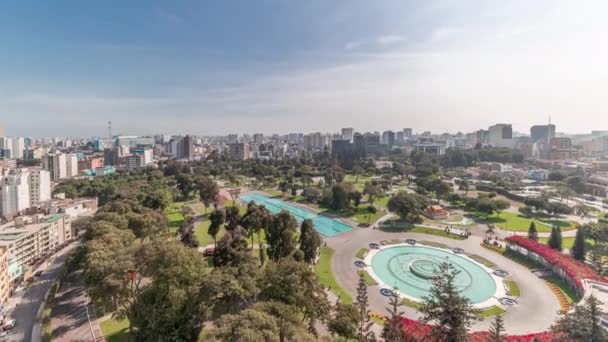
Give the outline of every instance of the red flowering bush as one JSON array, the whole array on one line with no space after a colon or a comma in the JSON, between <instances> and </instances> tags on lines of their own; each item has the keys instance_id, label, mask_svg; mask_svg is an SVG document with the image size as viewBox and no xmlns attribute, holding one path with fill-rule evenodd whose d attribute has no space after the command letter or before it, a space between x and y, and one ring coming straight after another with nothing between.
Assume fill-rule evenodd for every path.
<instances>
[{"instance_id":1,"label":"red flowering bush","mask_svg":"<svg viewBox=\"0 0 608 342\"><path fill-rule=\"evenodd\" d=\"M583 291L583 285L582 280L587 279L602 282L608 282L608 280L598 275L584 263L573 258L536 241L522 236L512 236L507 238L508 242L522 247L540 256L550 264L563 270L568 278L572 281L579 290Z\"/></svg>"}]
</instances>

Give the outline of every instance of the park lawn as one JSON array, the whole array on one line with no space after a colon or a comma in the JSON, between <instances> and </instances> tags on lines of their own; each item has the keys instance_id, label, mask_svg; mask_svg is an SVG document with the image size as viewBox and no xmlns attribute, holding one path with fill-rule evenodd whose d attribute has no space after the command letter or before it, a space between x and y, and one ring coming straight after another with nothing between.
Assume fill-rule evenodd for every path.
<instances>
[{"instance_id":1,"label":"park lawn","mask_svg":"<svg viewBox=\"0 0 608 342\"><path fill-rule=\"evenodd\" d=\"M356 208L352 208L340 215L345 216L350 219L360 224L373 224L384 215L384 212L378 209L375 214L369 215L365 206L360 205L360 206Z\"/></svg>"},{"instance_id":2,"label":"park lawn","mask_svg":"<svg viewBox=\"0 0 608 342\"><path fill-rule=\"evenodd\" d=\"M510 296L518 297L521 295L521 291L518 285L515 281L511 280L506 280L504 281L508 288L507 294Z\"/></svg>"},{"instance_id":3,"label":"park lawn","mask_svg":"<svg viewBox=\"0 0 608 342\"><path fill-rule=\"evenodd\" d=\"M563 237L562 240L562 247L566 249L571 249L574 243L575 239L575 237ZM591 239L587 239L586 238L585 243L586 250L588 250L592 247L594 246L594 241ZM543 243L547 244L549 239L548 237L540 237L538 241L542 243Z\"/></svg>"},{"instance_id":4,"label":"park lawn","mask_svg":"<svg viewBox=\"0 0 608 342\"><path fill-rule=\"evenodd\" d=\"M208 230L211 223L210 219L205 218L205 220L198 225L195 229L195 235L199 242L199 246L204 247L204 246L213 245L214 241L212 236L208 234ZM225 230L224 225L222 225L217 235L217 241L225 234Z\"/></svg>"},{"instance_id":5,"label":"park lawn","mask_svg":"<svg viewBox=\"0 0 608 342\"><path fill-rule=\"evenodd\" d=\"M314 266L314 270L321 284L329 288L336 296L340 297L342 303L348 304L352 304L352 298L339 284L335 278L331 265L331 261L334 253L334 250L328 247L322 247L320 251L320 255L319 262Z\"/></svg>"},{"instance_id":6,"label":"park lawn","mask_svg":"<svg viewBox=\"0 0 608 342\"><path fill-rule=\"evenodd\" d=\"M459 240L464 240L464 237L455 234L447 233L443 230L436 229L432 228L415 226L414 228L408 230L408 232L415 233L419 233L433 235L440 236L452 239Z\"/></svg>"},{"instance_id":7,"label":"park lawn","mask_svg":"<svg viewBox=\"0 0 608 342\"><path fill-rule=\"evenodd\" d=\"M365 283L369 286L374 286L378 285L376 281L369 275L367 271L361 270L362 271L358 271L359 276L364 278Z\"/></svg>"},{"instance_id":8,"label":"park lawn","mask_svg":"<svg viewBox=\"0 0 608 342\"><path fill-rule=\"evenodd\" d=\"M374 203L375 206L386 209L388 206L388 202L390 198L390 196L384 196L384 197L377 199Z\"/></svg>"},{"instance_id":9,"label":"park lawn","mask_svg":"<svg viewBox=\"0 0 608 342\"><path fill-rule=\"evenodd\" d=\"M181 225L184 219L183 214L182 216L181 210L184 206L188 204L188 202L175 202L165 209L164 214L167 219L167 223L169 228L171 232L176 232Z\"/></svg>"},{"instance_id":10,"label":"park lawn","mask_svg":"<svg viewBox=\"0 0 608 342\"><path fill-rule=\"evenodd\" d=\"M478 316L483 319L484 318L501 315L502 314L506 312L507 311L498 306L494 305L494 306L484 309L480 312L479 312Z\"/></svg>"},{"instance_id":11,"label":"park lawn","mask_svg":"<svg viewBox=\"0 0 608 342\"><path fill-rule=\"evenodd\" d=\"M369 251L370 250L366 248L362 248L356 253L356 257L360 259L364 259L367 254Z\"/></svg>"},{"instance_id":12,"label":"park lawn","mask_svg":"<svg viewBox=\"0 0 608 342\"><path fill-rule=\"evenodd\" d=\"M540 232L551 232L551 225L555 225L561 228L563 231L575 229L576 227L573 222L561 220L554 220L542 218L531 218L519 214L507 212L503 212L499 214L495 213L487 217L487 218L481 215L478 215L489 223L494 224L505 230L512 231L523 231L527 232L532 221L536 221L536 229Z\"/></svg>"},{"instance_id":13,"label":"park lawn","mask_svg":"<svg viewBox=\"0 0 608 342\"><path fill-rule=\"evenodd\" d=\"M260 239L263 245L264 243L265 245L266 241L265 230L263 229L262 228L261 233L259 239L257 233L254 233L253 238L254 244L257 245L260 243ZM248 236L246 236L246 240L249 246L251 245L252 239Z\"/></svg>"},{"instance_id":14,"label":"park lawn","mask_svg":"<svg viewBox=\"0 0 608 342\"><path fill-rule=\"evenodd\" d=\"M468 257L486 266L487 267L492 268L496 266L497 265L493 262L485 258L475 254L469 254Z\"/></svg>"},{"instance_id":15,"label":"park lawn","mask_svg":"<svg viewBox=\"0 0 608 342\"><path fill-rule=\"evenodd\" d=\"M401 301L401 305L409 307L416 309L418 309L422 307L422 304L420 303L407 298L405 298Z\"/></svg>"},{"instance_id":16,"label":"park lawn","mask_svg":"<svg viewBox=\"0 0 608 342\"><path fill-rule=\"evenodd\" d=\"M105 337L108 342L126 342L130 339L128 337L129 320L126 318L122 320L118 321L111 318L100 323L100 327Z\"/></svg>"}]
</instances>

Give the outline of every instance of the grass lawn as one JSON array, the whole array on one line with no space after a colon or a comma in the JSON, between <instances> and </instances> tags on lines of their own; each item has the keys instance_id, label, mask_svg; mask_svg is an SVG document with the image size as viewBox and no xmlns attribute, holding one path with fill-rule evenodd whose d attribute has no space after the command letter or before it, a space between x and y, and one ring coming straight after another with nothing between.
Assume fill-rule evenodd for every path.
<instances>
[{"instance_id":1,"label":"grass lawn","mask_svg":"<svg viewBox=\"0 0 608 342\"><path fill-rule=\"evenodd\" d=\"M378 285L376 281L368 274L368 272L361 270L362 271L358 271L359 276L363 277L365 281L368 286L374 286Z\"/></svg>"},{"instance_id":2,"label":"grass lawn","mask_svg":"<svg viewBox=\"0 0 608 342\"><path fill-rule=\"evenodd\" d=\"M562 244L563 248L570 249L571 249L574 243L575 237L563 237L562 240ZM585 244L586 250L588 250L593 247L594 243L594 241L590 239L586 239ZM547 238L541 237L538 241L542 243L547 244L549 239L547 236Z\"/></svg>"},{"instance_id":3,"label":"grass lawn","mask_svg":"<svg viewBox=\"0 0 608 342\"><path fill-rule=\"evenodd\" d=\"M439 248L448 248L448 246L444 244L430 241L419 241L419 243L424 245Z\"/></svg>"},{"instance_id":4,"label":"grass lawn","mask_svg":"<svg viewBox=\"0 0 608 342\"><path fill-rule=\"evenodd\" d=\"M507 294L510 296L519 297L521 294L520 288L519 287L515 281L511 280L506 280L504 281L508 288Z\"/></svg>"},{"instance_id":5,"label":"grass lawn","mask_svg":"<svg viewBox=\"0 0 608 342\"><path fill-rule=\"evenodd\" d=\"M370 250L366 248L362 248L356 253L356 257L360 259L364 259L367 254L369 251Z\"/></svg>"},{"instance_id":6,"label":"grass lawn","mask_svg":"<svg viewBox=\"0 0 608 342\"><path fill-rule=\"evenodd\" d=\"M165 209L164 213L167 219L168 226L171 232L176 232L181 225L184 219L183 215L181 213L181 209L186 205L188 205L188 202L174 202L169 207Z\"/></svg>"},{"instance_id":7,"label":"grass lawn","mask_svg":"<svg viewBox=\"0 0 608 342\"><path fill-rule=\"evenodd\" d=\"M390 199L390 196L385 196L381 198L375 200L374 205L378 207L385 208L387 208L389 199Z\"/></svg>"},{"instance_id":8,"label":"grass lawn","mask_svg":"<svg viewBox=\"0 0 608 342\"><path fill-rule=\"evenodd\" d=\"M499 215L495 213L487 217L479 216L490 224L494 224L505 230L512 231L523 231L527 232L532 221L536 221L536 229L540 232L550 232L552 224L562 228L562 231L571 230L577 228L573 222L561 220L554 220L542 218L538 219L530 218L519 214L507 212L501 212Z\"/></svg>"},{"instance_id":9,"label":"grass lawn","mask_svg":"<svg viewBox=\"0 0 608 342\"><path fill-rule=\"evenodd\" d=\"M128 332L129 322L126 318L120 321L117 321L113 319L109 319L100 323L100 327L105 337L108 342L128 342Z\"/></svg>"},{"instance_id":10,"label":"grass lawn","mask_svg":"<svg viewBox=\"0 0 608 342\"><path fill-rule=\"evenodd\" d=\"M385 214L382 210L378 209L375 214L371 214L368 219L367 205L362 205L356 208L352 208L345 210L338 211L328 208L321 207L320 210L323 210L324 213L336 215L346 218L350 219L362 225L373 224Z\"/></svg>"},{"instance_id":11,"label":"grass lawn","mask_svg":"<svg viewBox=\"0 0 608 342\"><path fill-rule=\"evenodd\" d=\"M401 303L401 305L409 307L416 309L418 309L423 306L422 305L422 304L412 300L405 298L404 298Z\"/></svg>"},{"instance_id":12,"label":"grass lawn","mask_svg":"<svg viewBox=\"0 0 608 342\"><path fill-rule=\"evenodd\" d=\"M498 306L494 305L494 306L484 309L480 312L478 316L483 319L484 318L500 315L506 312L505 310Z\"/></svg>"},{"instance_id":13,"label":"grass lawn","mask_svg":"<svg viewBox=\"0 0 608 342\"><path fill-rule=\"evenodd\" d=\"M464 237L455 234L447 233L444 230L425 227L415 226L410 228L398 227L385 227L381 228L382 231L389 232L404 232L415 233L426 234L444 237L456 240L464 240Z\"/></svg>"},{"instance_id":14,"label":"grass lawn","mask_svg":"<svg viewBox=\"0 0 608 342\"><path fill-rule=\"evenodd\" d=\"M321 284L329 288L336 295L341 298L341 302L347 304L351 304L352 300L351 296L340 286L334 276L331 265L331 261L334 253L334 250L328 247L323 247L320 251L320 258L318 263L314 266L314 270L318 277Z\"/></svg>"},{"instance_id":15,"label":"grass lawn","mask_svg":"<svg viewBox=\"0 0 608 342\"><path fill-rule=\"evenodd\" d=\"M487 267L491 268L495 266L496 266L496 264L489 260L485 258L475 254L470 254L472 255L468 255L468 257L486 266Z\"/></svg>"},{"instance_id":16,"label":"grass lawn","mask_svg":"<svg viewBox=\"0 0 608 342\"><path fill-rule=\"evenodd\" d=\"M201 247L214 244L214 241L211 235L208 234L208 230L211 223L211 221L207 218L195 228L195 235L197 238ZM224 235L225 231L223 224L217 235L217 241Z\"/></svg>"}]
</instances>

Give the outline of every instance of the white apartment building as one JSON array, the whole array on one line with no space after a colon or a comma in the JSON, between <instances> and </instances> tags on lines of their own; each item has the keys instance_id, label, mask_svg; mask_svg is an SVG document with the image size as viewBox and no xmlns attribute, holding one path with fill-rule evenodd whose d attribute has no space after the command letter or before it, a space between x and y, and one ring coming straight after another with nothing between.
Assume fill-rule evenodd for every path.
<instances>
[{"instance_id":1,"label":"white apartment building","mask_svg":"<svg viewBox=\"0 0 608 342\"><path fill-rule=\"evenodd\" d=\"M30 207L30 196L29 173L25 172L21 172L16 174L9 174L0 177L0 216L7 217L23 212Z\"/></svg>"},{"instance_id":2,"label":"white apartment building","mask_svg":"<svg viewBox=\"0 0 608 342\"><path fill-rule=\"evenodd\" d=\"M12 139L8 137L0 137L0 152L4 152L2 154L4 158L13 158L13 154L12 152L13 146Z\"/></svg>"},{"instance_id":3,"label":"white apartment building","mask_svg":"<svg viewBox=\"0 0 608 342\"><path fill-rule=\"evenodd\" d=\"M50 172L46 170L40 169L32 169L29 171L30 189L30 206L35 207L39 205L43 202L49 201L51 198L51 181Z\"/></svg>"},{"instance_id":4,"label":"white apartment building","mask_svg":"<svg viewBox=\"0 0 608 342\"><path fill-rule=\"evenodd\" d=\"M496 147L504 147L513 148L515 140L513 139L512 132L512 126L509 124L495 124L497 125L490 126L488 130L488 141L489 145Z\"/></svg>"},{"instance_id":5,"label":"white apartment building","mask_svg":"<svg viewBox=\"0 0 608 342\"><path fill-rule=\"evenodd\" d=\"M49 171L51 175L51 179L54 181L58 181L62 179L78 176L78 159L76 154L55 153L55 154L48 154L44 160L44 168Z\"/></svg>"},{"instance_id":6,"label":"white apartment building","mask_svg":"<svg viewBox=\"0 0 608 342\"><path fill-rule=\"evenodd\" d=\"M25 143L25 139L22 137L15 137L13 138L12 139L12 158L19 159L23 159L24 157Z\"/></svg>"},{"instance_id":7,"label":"white apartment building","mask_svg":"<svg viewBox=\"0 0 608 342\"><path fill-rule=\"evenodd\" d=\"M51 253L59 246L65 242L72 239L71 222L69 215L53 215L46 217L39 215L26 218L19 218L13 222L0 226L0 247L6 248L9 253L9 258L14 258L19 265L26 266L31 264L42 257Z\"/></svg>"}]
</instances>

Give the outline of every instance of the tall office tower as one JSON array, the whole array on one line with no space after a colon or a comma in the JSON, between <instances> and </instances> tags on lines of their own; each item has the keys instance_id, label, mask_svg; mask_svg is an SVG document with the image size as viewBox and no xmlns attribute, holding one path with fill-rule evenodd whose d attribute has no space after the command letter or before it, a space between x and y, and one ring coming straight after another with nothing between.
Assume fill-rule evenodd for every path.
<instances>
[{"instance_id":1,"label":"tall office tower","mask_svg":"<svg viewBox=\"0 0 608 342\"><path fill-rule=\"evenodd\" d=\"M53 154L48 154L44 160L44 168L50 172L51 179L54 181L58 181L67 177L67 159L65 154L61 153L57 153ZM76 165L77 168L77 162Z\"/></svg>"},{"instance_id":2,"label":"tall office tower","mask_svg":"<svg viewBox=\"0 0 608 342\"><path fill-rule=\"evenodd\" d=\"M390 147L394 146L395 142L395 135L393 131L384 131L382 135L382 143L383 145L387 145Z\"/></svg>"},{"instance_id":3,"label":"tall office tower","mask_svg":"<svg viewBox=\"0 0 608 342\"><path fill-rule=\"evenodd\" d=\"M404 145L405 143L405 135L403 131L398 131L396 134L396 144L399 145Z\"/></svg>"},{"instance_id":4,"label":"tall office tower","mask_svg":"<svg viewBox=\"0 0 608 342\"><path fill-rule=\"evenodd\" d=\"M238 143L239 139L238 138L238 134L229 134L226 139L226 143L229 144L231 144Z\"/></svg>"},{"instance_id":5,"label":"tall office tower","mask_svg":"<svg viewBox=\"0 0 608 342\"><path fill-rule=\"evenodd\" d=\"M354 129L352 128L342 128L341 132L342 134L342 139L348 140L348 141L352 143L353 141L354 133Z\"/></svg>"},{"instance_id":6,"label":"tall office tower","mask_svg":"<svg viewBox=\"0 0 608 342\"><path fill-rule=\"evenodd\" d=\"M50 172L46 170L40 169L30 169L29 173L30 207L34 207L39 205L41 203L47 201L51 199L51 179Z\"/></svg>"},{"instance_id":7,"label":"tall office tower","mask_svg":"<svg viewBox=\"0 0 608 342\"><path fill-rule=\"evenodd\" d=\"M13 151L12 153L13 146L12 139L7 137L0 136L0 157L7 158L13 158Z\"/></svg>"},{"instance_id":8,"label":"tall office tower","mask_svg":"<svg viewBox=\"0 0 608 342\"><path fill-rule=\"evenodd\" d=\"M261 133L256 133L253 135L253 139L254 143L258 144L262 144L264 141L264 135Z\"/></svg>"},{"instance_id":9,"label":"tall office tower","mask_svg":"<svg viewBox=\"0 0 608 342\"><path fill-rule=\"evenodd\" d=\"M6 175L0 177L0 216L6 217L17 214L30 207L29 172L18 172L20 173Z\"/></svg>"},{"instance_id":10,"label":"tall office tower","mask_svg":"<svg viewBox=\"0 0 608 342\"><path fill-rule=\"evenodd\" d=\"M413 133L412 129L410 128L404 128L403 131L404 135L406 139L412 137Z\"/></svg>"},{"instance_id":11,"label":"tall office tower","mask_svg":"<svg viewBox=\"0 0 608 342\"><path fill-rule=\"evenodd\" d=\"M13 138L12 139L12 158L17 159L24 159L25 139L22 137L15 137Z\"/></svg>"},{"instance_id":12,"label":"tall office tower","mask_svg":"<svg viewBox=\"0 0 608 342\"><path fill-rule=\"evenodd\" d=\"M489 134L488 135L488 142L491 146L498 147L505 147L512 148L514 143L512 132L512 126L509 124L495 124L497 125L490 126L488 130Z\"/></svg>"},{"instance_id":13,"label":"tall office tower","mask_svg":"<svg viewBox=\"0 0 608 342\"><path fill-rule=\"evenodd\" d=\"M78 176L78 158L77 154L73 153L69 154L66 154L66 177L69 178Z\"/></svg>"},{"instance_id":14,"label":"tall office tower","mask_svg":"<svg viewBox=\"0 0 608 342\"><path fill-rule=\"evenodd\" d=\"M552 124L546 125L535 125L530 128L530 134L532 142L536 142L541 141L549 143L551 139L555 137L556 130L556 126Z\"/></svg>"}]
</instances>

